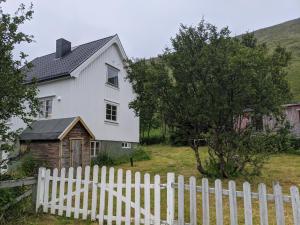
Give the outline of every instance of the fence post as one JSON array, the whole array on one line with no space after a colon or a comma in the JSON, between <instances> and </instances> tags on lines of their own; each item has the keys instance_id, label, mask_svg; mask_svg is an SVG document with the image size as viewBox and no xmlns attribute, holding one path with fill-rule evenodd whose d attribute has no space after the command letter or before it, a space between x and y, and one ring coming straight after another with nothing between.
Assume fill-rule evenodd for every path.
<instances>
[{"instance_id":1,"label":"fence post","mask_svg":"<svg viewBox=\"0 0 300 225\"><path fill-rule=\"evenodd\" d=\"M45 173L46 169L44 167L40 167L39 169L38 176L38 180L36 189L36 193L33 189L33 197L35 194L36 198L36 203L35 201L36 207L36 212L38 212L40 206L43 198L44 192L44 183Z\"/></svg>"},{"instance_id":2,"label":"fence post","mask_svg":"<svg viewBox=\"0 0 300 225\"><path fill-rule=\"evenodd\" d=\"M175 174L173 173L168 173L167 176L167 222L169 225L173 224L174 220L174 211L175 203L174 205L175 190L174 186L173 186L175 182Z\"/></svg>"}]
</instances>

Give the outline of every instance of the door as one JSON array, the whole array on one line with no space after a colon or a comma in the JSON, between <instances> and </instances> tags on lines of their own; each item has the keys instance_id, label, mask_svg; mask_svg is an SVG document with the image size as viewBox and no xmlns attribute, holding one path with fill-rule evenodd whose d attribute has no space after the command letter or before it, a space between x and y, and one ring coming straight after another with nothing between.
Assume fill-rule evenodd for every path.
<instances>
[{"instance_id":1,"label":"door","mask_svg":"<svg viewBox=\"0 0 300 225\"><path fill-rule=\"evenodd\" d=\"M83 140L81 139L71 139L70 142L71 149L72 165L75 168L82 166L82 144Z\"/></svg>"}]
</instances>

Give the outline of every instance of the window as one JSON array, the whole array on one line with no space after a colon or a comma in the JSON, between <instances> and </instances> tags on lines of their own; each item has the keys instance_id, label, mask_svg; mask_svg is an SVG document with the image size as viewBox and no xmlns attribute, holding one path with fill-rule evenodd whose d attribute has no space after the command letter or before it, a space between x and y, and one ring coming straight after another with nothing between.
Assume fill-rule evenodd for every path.
<instances>
[{"instance_id":1,"label":"window","mask_svg":"<svg viewBox=\"0 0 300 225\"><path fill-rule=\"evenodd\" d=\"M131 143L126 142L122 142L122 148L126 149L130 149L131 147Z\"/></svg>"},{"instance_id":2,"label":"window","mask_svg":"<svg viewBox=\"0 0 300 225\"><path fill-rule=\"evenodd\" d=\"M90 143L91 157L97 157L95 156L99 155L100 151L100 141L91 141Z\"/></svg>"},{"instance_id":3,"label":"window","mask_svg":"<svg viewBox=\"0 0 300 225\"><path fill-rule=\"evenodd\" d=\"M42 118L47 118L51 117L52 113L52 108L53 98L42 98L38 101L40 101L40 112L39 117Z\"/></svg>"},{"instance_id":4,"label":"window","mask_svg":"<svg viewBox=\"0 0 300 225\"><path fill-rule=\"evenodd\" d=\"M106 120L116 122L117 120L117 106L115 105L111 105L113 104L106 103Z\"/></svg>"},{"instance_id":5,"label":"window","mask_svg":"<svg viewBox=\"0 0 300 225\"><path fill-rule=\"evenodd\" d=\"M111 85L115 87L118 87L119 86L118 81L118 76L119 70L109 65L107 65L107 82L110 86Z\"/></svg>"}]
</instances>

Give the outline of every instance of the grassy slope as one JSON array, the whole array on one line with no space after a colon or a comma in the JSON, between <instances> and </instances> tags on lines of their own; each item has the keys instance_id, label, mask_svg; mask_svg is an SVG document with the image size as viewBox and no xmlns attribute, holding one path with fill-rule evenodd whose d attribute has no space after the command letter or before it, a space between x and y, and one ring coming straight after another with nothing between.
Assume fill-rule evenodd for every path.
<instances>
[{"instance_id":1,"label":"grassy slope","mask_svg":"<svg viewBox=\"0 0 300 225\"><path fill-rule=\"evenodd\" d=\"M270 27L258 30L254 32L259 41L267 43L272 48L279 44L287 49L292 52L292 56L293 58L290 66L288 72L288 80L290 84L292 91L294 95L294 101L300 101L300 18L293 20L280 24Z\"/></svg>"},{"instance_id":2,"label":"grassy slope","mask_svg":"<svg viewBox=\"0 0 300 225\"><path fill-rule=\"evenodd\" d=\"M130 167L130 164L123 164L118 166L118 168L129 169L133 171L140 171L144 173L148 172L152 175L156 174L160 174L162 178L162 182L166 182L166 176L167 172L175 172L177 176L180 174L184 175L187 183L189 176L196 176L198 180L198 185L200 185L200 175L195 168L195 161L193 153L188 147L173 147L161 145L154 145L146 148L146 150L151 156L151 160L145 161L135 162L134 167ZM296 185L300 186L300 156L285 154L278 155L274 155L265 167L261 176L254 179L240 178L236 180L238 188L241 191L241 185L243 181L248 180L252 185L252 190L257 193L257 184L261 182L267 184L269 192L271 191L272 183L274 181L279 181L283 188L284 193L288 194L290 185L296 184ZM90 222L69 220L62 217L56 217L49 215L42 215L38 217L35 216L27 219L28 224L36 225L40 224L45 225L78 224L78 225L89 224L93 224ZM259 224L258 220L259 216L257 201L253 200L254 218L254 224ZM270 224L275 224L275 218L272 204L269 204L270 212ZM229 216L228 207L224 207L224 212L226 224L228 224ZM212 197L211 202L211 216L213 221L214 219L214 199ZM163 215L165 214L164 207L166 201L164 191L162 194L162 203ZM204 159L207 155L207 150L205 147L201 149L201 155ZM286 224L291 224L292 218L289 216ZM243 211L239 212L241 217L239 221L243 221ZM223 181L223 187L227 189L227 181ZM285 208L289 215L291 215L291 208ZM227 199L224 198L224 205L228 204ZM201 215L201 207L198 207L199 215ZM213 180L210 180L210 185L213 186ZM211 223L215 225L215 220ZM240 200L239 205L243 204ZM199 194L199 202L201 198ZM243 210L241 206L239 210ZM150 177L153 181L153 176ZM188 200L188 195L186 197Z\"/></svg>"}]
</instances>

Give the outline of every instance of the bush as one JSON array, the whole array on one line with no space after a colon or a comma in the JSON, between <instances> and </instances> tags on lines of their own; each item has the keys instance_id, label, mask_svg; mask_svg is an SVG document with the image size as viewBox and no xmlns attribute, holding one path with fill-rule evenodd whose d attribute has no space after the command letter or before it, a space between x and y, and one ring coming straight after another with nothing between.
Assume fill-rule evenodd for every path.
<instances>
[{"instance_id":1,"label":"bush","mask_svg":"<svg viewBox=\"0 0 300 225\"><path fill-rule=\"evenodd\" d=\"M150 157L148 153L140 146L139 146L135 149L134 150L131 156L133 159L133 161L141 161L150 160Z\"/></svg>"},{"instance_id":2,"label":"bush","mask_svg":"<svg viewBox=\"0 0 300 225\"><path fill-rule=\"evenodd\" d=\"M140 143L143 144L149 145L158 144L165 143L166 139L164 136L159 135L155 135L155 136L146 137L142 138L141 139Z\"/></svg>"},{"instance_id":3,"label":"bush","mask_svg":"<svg viewBox=\"0 0 300 225\"><path fill-rule=\"evenodd\" d=\"M41 160L34 159L30 153L22 158L22 161L19 169L17 170L21 170L19 172L24 176L34 176L38 174L38 171L39 167L43 167L41 166L47 167L47 165L46 163L41 161Z\"/></svg>"},{"instance_id":4,"label":"bush","mask_svg":"<svg viewBox=\"0 0 300 225\"><path fill-rule=\"evenodd\" d=\"M116 165L116 163L114 159L105 151L104 151L100 153L96 158L92 159L92 165L105 166L111 166Z\"/></svg>"}]
</instances>

